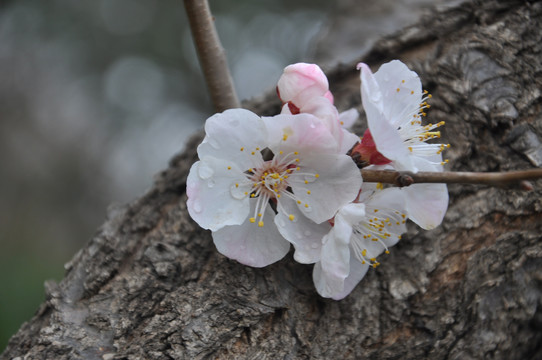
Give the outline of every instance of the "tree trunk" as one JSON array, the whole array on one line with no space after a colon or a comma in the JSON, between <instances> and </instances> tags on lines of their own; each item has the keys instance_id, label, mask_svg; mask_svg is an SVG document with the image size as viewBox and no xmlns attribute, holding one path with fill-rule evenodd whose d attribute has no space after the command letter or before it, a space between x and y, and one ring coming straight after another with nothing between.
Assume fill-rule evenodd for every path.
<instances>
[{"instance_id":1,"label":"tree trunk","mask_svg":"<svg viewBox=\"0 0 542 360\"><path fill-rule=\"evenodd\" d=\"M533 192L477 186L450 186L450 207L442 225L433 231L421 231L413 225L390 255L383 255L380 268L372 269L347 299L335 301L318 297L312 282L312 267L295 263L291 256L263 269L250 269L217 253L209 231L202 230L189 218L186 208L185 180L191 164L196 160L196 148L202 134L192 139L184 153L174 158L168 169L158 175L154 187L140 199L127 206L111 209L107 220L94 238L68 263L66 277L58 284L46 283L47 298L31 321L25 323L10 341L2 358L39 359L193 359L207 358L424 359L542 359L542 181L537 181ZM542 165L542 4L536 1L470 1L435 12L400 33L380 41L363 60L376 70L379 64L398 57L419 74L424 85L433 96L428 118L432 123L447 121L442 137L453 146L445 154L450 160L451 171L494 171L524 169ZM340 111L353 106L360 108L359 75L353 63L337 67L329 77ZM269 97L246 106L262 114L278 113L279 103Z\"/></svg>"}]
</instances>

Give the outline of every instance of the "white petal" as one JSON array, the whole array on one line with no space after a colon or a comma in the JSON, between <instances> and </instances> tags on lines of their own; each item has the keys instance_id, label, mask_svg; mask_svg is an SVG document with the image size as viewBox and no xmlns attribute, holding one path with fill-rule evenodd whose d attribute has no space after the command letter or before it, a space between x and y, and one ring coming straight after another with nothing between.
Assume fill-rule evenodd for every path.
<instances>
[{"instance_id":1,"label":"white petal","mask_svg":"<svg viewBox=\"0 0 542 360\"><path fill-rule=\"evenodd\" d=\"M335 293L330 297L336 300L340 300L344 298L351 293L356 286L363 278L366 274L369 268L369 264L363 264L357 260L351 252L350 263L350 267L349 274L344 281L343 290L339 292Z\"/></svg>"},{"instance_id":2,"label":"white petal","mask_svg":"<svg viewBox=\"0 0 542 360\"><path fill-rule=\"evenodd\" d=\"M303 159L300 163L300 173L319 174L318 178L305 184L305 176L294 173L289 177L289 182L296 197L303 203L298 206L303 214L317 223L321 223L332 218L340 207L354 200L358 194L362 181L360 171L349 156L343 155L327 155L322 154ZM311 180L311 175L306 178ZM304 206L308 203L308 207Z\"/></svg>"},{"instance_id":3,"label":"white petal","mask_svg":"<svg viewBox=\"0 0 542 360\"><path fill-rule=\"evenodd\" d=\"M236 226L228 226L212 233L213 239L218 251L224 255L243 264L254 267L263 267L273 263L283 258L288 252L291 244L281 236L273 220L274 214L270 206L267 206L264 216L264 226L260 227L255 223L248 221ZM251 199L252 207L253 212L256 200Z\"/></svg>"},{"instance_id":4,"label":"white petal","mask_svg":"<svg viewBox=\"0 0 542 360\"><path fill-rule=\"evenodd\" d=\"M405 64L398 60L394 60L382 65L374 75L375 80L378 84L383 97L383 116L394 126L400 126L404 122L412 121L412 115L417 114L419 109L422 97L422 87L421 82L417 74L409 69Z\"/></svg>"},{"instance_id":5,"label":"white petal","mask_svg":"<svg viewBox=\"0 0 542 360\"><path fill-rule=\"evenodd\" d=\"M297 262L307 264L314 263L320 260L322 241L323 237L331 230L331 226L327 221L321 224L317 224L303 215L297 207L294 201L290 199L281 199L278 213L275 218L275 222L279 231L288 241L294 245L295 249L294 258ZM293 220L290 219L290 215L293 215Z\"/></svg>"},{"instance_id":6,"label":"white petal","mask_svg":"<svg viewBox=\"0 0 542 360\"><path fill-rule=\"evenodd\" d=\"M346 154L359 139L357 135L351 133L345 129L340 120L343 119L351 124L358 118L358 110L352 109L340 115L339 114L336 108L328 98L322 96L318 96L310 99L306 102L304 106L300 108L300 112L313 115L322 120L329 130L338 145L337 153ZM286 104L283 108L282 114L286 114L290 113L289 109Z\"/></svg>"},{"instance_id":7,"label":"white petal","mask_svg":"<svg viewBox=\"0 0 542 360\"><path fill-rule=\"evenodd\" d=\"M449 197L446 184L416 184L400 189L405 193L407 206L407 211L410 219L424 229L429 230L434 228L440 225L447 210Z\"/></svg>"},{"instance_id":8,"label":"white petal","mask_svg":"<svg viewBox=\"0 0 542 360\"><path fill-rule=\"evenodd\" d=\"M203 228L215 231L227 225L239 225L247 218L249 211L249 204L248 197L243 193L251 191L250 185L243 184L245 177L241 170L232 162L211 157L207 157L195 163L191 167L187 180L187 205L190 216ZM239 184L238 188L234 184Z\"/></svg>"},{"instance_id":9,"label":"white petal","mask_svg":"<svg viewBox=\"0 0 542 360\"><path fill-rule=\"evenodd\" d=\"M415 170L411 170L415 172L419 171L438 172L443 172L443 166L441 165L442 159L442 154L433 154L435 155L420 157L422 156L412 156L412 163Z\"/></svg>"},{"instance_id":10,"label":"white petal","mask_svg":"<svg viewBox=\"0 0 542 360\"><path fill-rule=\"evenodd\" d=\"M339 121L342 127L346 129L350 129L359 117L359 113L354 107L350 109L340 113L339 116Z\"/></svg>"},{"instance_id":11,"label":"white petal","mask_svg":"<svg viewBox=\"0 0 542 360\"><path fill-rule=\"evenodd\" d=\"M339 118L339 114L335 106L326 98L322 96L311 98L304 106L300 108L301 113L308 113L313 115L322 120L329 130L339 145L339 147L342 142L343 132L340 123Z\"/></svg>"},{"instance_id":12,"label":"white petal","mask_svg":"<svg viewBox=\"0 0 542 360\"><path fill-rule=\"evenodd\" d=\"M323 121L311 114L306 113L302 113L297 115L280 114L273 117L264 117L263 119L269 134L269 148L277 155L281 149L284 153L299 152L300 156L305 153L307 154L320 153L336 153L338 148L338 144L329 129Z\"/></svg>"},{"instance_id":13,"label":"white petal","mask_svg":"<svg viewBox=\"0 0 542 360\"><path fill-rule=\"evenodd\" d=\"M342 130L343 132L342 144L341 145L338 152L340 154L346 154L356 143L360 141L360 137L343 128Z\"/></svg>"},{"instance_id":14,"label":"white petal","mask_svg":"<svg viewBox=\"0 0 542 360\"><path fill-rule=\"evenodd\" d=\"M284 104L281 110L280 114L283 114L292 115L292 114L288 105L289 104Z\"/></svg>"},{"instance_id":15,"label":"white petal","mask_svg":"<svg viewBox=\"0 0 542 360\"><path fill-rule=\"evenodd\" d=\"M264 124L260 117L250 111L243 109L231 109L221 113L216 114L206 120L205 127L206 137L202 143L198 147L198 154L200 159L206 156L210 156L221 159L227 159L235 163L244 170L255 166L262 161L260 152L256 148L262 149L267 147L267 132Z\"/></svg>"},{"instance_id":16,"label":"white petal","mask_svg":"<svg viewBox=\"0 0 542 360\"><path fill-rule=\"evenodd\" d=\"M321 261L315 264L313 272L313 279L317 290L320 295L324 297L331 297L338 293L342 292L344 288L344 281L348 276L350 269L350 258L349 239L352 233L352 228L343 220L338 217L332 230L324 237L323 242Z\"/></svg>"},{"instance_id":17,"label":"white petal","mask_svg":"<svg viewBox=\"0 0 542 360\"><path fill-rule=\"evenodd\" d=\"M361 88L362 101L367 117L368 126L378 151L383 155L389 159L396 162L398 166L398 170L406 170L412 168L410 157L407 147L405 146L396 126L391 123L390 119L386 117L384 108L387 104L377 81L368 66L364 64L359 64L361 71L361 79L362 83Z\"/></svg>"},{"instance_id":18,"label":"white petal","mask_svg":"<svg viewBox=\"0 0 542 360\"><path fill-rule=\"evenodd\" d=\"M365 204L361 203L351 203L342 207L338 212L337 216L342 218L346 221L351 224L358 223L360 219L364 219L366 214L365 211Z\"/></svg>"},{"instance_id":19,"label":"white petal","mask_svg":"<svg viewBox=\"0 0 542 360\"><path fill-rule=\"evenodd\" d=\"M402 193L401 188L392 187L377 191L365 202L366 206L380 207L390 209L396 210L402 213L406 213L406 196Z\"/></svg>"}]
</instances>

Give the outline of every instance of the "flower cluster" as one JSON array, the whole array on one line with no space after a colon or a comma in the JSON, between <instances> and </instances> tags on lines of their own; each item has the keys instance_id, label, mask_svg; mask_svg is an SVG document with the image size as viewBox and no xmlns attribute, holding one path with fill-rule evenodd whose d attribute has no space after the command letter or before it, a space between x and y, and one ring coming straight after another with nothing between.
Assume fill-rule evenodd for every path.
<instances>
[{"instance_id":1,"label":"flower cluster","mask_svg":"<svg viewBox=\"0 0 542 360\"><path fill-rule=\"evenodd\" d=\"M197 149L199 160L191 168L187 181L187 204L190 215L201 227L211 230L214 242L219 252L245 265L263 267L282 259L293 244L295 261L314 265L313 281L320 296L341 299L348 295L364 276L369 268L379 266L377 257L399 241L405 230L407 217L426 230L439 226L447 209L448 193L445 184L417 184L406 188L386 187L379 183L363 183L359 167L419 171L442 171L442 152L448 145L426 142L441 135L434 130L443 124L422 124L421 119L429 105L426 100L431 96L422 91L420 78L399 61L391 61L373 74L366 64L358 64L361 74L361 96L369 127L361 138L347 130L359 116L355 109L339 113L334 105L327 78L317 65L301 63L287 66L278 82L277 92L284 105L279 115L263 118L245 109L232 109L210 117L205 124L206 136Z\"/></svg>"}]
</instances>

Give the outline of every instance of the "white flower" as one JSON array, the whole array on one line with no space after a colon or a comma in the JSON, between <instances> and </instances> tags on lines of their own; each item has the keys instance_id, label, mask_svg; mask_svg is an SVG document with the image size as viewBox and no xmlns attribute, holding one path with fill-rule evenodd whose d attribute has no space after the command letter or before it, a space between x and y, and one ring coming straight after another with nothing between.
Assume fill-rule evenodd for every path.
<instances>
[{"instance_id":1,"label":"white flower","mask_svg":"<svg viewBox=\"0 0 542 360\"><path fill-rule=\"evenodd\" d=\"M445 123L422 125L421 119L425 114L424 109L429 107L426 101L431 96L422 91L421 82L417 74L400 61L395 60L381 66L374 75L367 65L362 63L358 64L358 69L361 69L361 93L363 106L366 112L369 130L364 137L371 137L378 153L371 155L369 146L359 151L366 158L372 155L380 161L374 164L386 164L378 154L389 160L390 164L397 170L405 170L414 172L423 171L442 171L442 152L450 144L425 143L430 139L440 138L440 131L432 131ZM445 184L418 184L402 189L406 194L407 209L410 219L425 229L432 229L441 223L448 205L448 192Z\"/></svg>"},{"instance_id":2,"label":"white flower","mask_svg":"<svg viewBox=\"0 0 542 360\"><path fill-rule=\"evenodd\" d=\"M404 193L397 188L390 188L382 190L376 190L375 185L364 184L358 202L346 205L340 209L334 219L334 227L322 238L321 260L314 265L313 278L316 289L321 296L340 300L349 294L365 275L369 267L376 267L381 264L375 259L383 252L388 253L388 248L396 244L406 230L405 224L406 220Z\"/></svg>"},{"instance_id":3,"label":"white flower","mask_svg":"<svg viewBox=\"0 0 542 360\"><path fill-rule=\"evenodd\" d=\"M361 92L363 106L366 112L370 132L380 153L393 162L394 167L398 170L407 170L417 172L420 165L424 163L443 165L441 152L449 146L445 144L427 144L427 140L441 137L439 131L431 131L445 123L422 125L421 118L424 114L424 109L429 107L426 101L430 96L422 92L421 82L417 74L400 61L394 60L381 66L381 67L374 75L367 65L362 63L357 65L361 70Z\"/></svg>"},{"instance_id":4,"label":"white flower","mask_svg":"<svg viewBox=\"0 0 542 360\"><path fill-rule=\"evenodd\" d=\"M262 267L279 260L288 252L289 243L279 235L275 222L288 221L321 223L332 217L338 208L354 199L361 184L361 175L349 156L337 154L338 145L326 126L320 119L308 114L292 115L281 115L263 120L248 110L234 109L210 117L205 124L206 137L198 149L199 161L194 164L187 179L188 210L193 219L204 228L212 230L215 244L221 253L244 264L256 267ZM268 157L261 156L264 150L268 151Z\"/></svg>"}]
</instances>

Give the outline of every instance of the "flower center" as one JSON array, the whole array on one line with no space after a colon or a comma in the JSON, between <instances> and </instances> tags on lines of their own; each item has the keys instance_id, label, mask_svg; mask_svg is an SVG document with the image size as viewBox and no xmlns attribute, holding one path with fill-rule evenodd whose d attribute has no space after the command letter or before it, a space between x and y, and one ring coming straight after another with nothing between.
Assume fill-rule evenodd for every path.
<instances>
[{"instance_id":1,"label":"flower center","mask_svg":"<svg viewBox=\"0 0 542 360\"><path fill-rule=\"evenodd\" d=\"M298 206L302 206L306 212L311 210L310 205L302 200L293 192L292 186L295 182L295 191L303 191L307 195L311 194L309 187L311 183L317 180L320 176L319 174L303 171L300 165L299 153L296 151L285 154L281 150L276 154L272 154L272 159L265 161L260 160L256 162L255 167L249 169L245 172L246 180L238 183L234 184L235 193L246 196L250 194L250 198L256 199L256 204L253 216L248 219L252 223L257 223L258 227L263 227L264 223L263 219L267 205L271 200L276 207L276 211L287 215L290 221L295 221L295 216L285 210L281 203L281 197L284 196L294 200ZM254 156L261 150L257 147L254 151L250 151L250 154ZM248 151L243 146L239 151ZM288 137L285 133L283 141ZM228 166L228 171L232 168Z\"/></svg>"},{"instance_id":2,"label":"flower center","mask_svg":"<svg viewBox=\"0 0 542 360\"><path fill-rule=\"evenodd\" d=\"M280 193L286 190L288 186L288 178L295 168L289 168L283 165L275 165L273 161L266 161L260 169L253 169L254 173L251 177L253 192L252 194L259 193L258 195L268 196L270 199L275 198L280 198Z\"/></svg>"},{"instance_id":3,"label":"flower center","mask_svg":"<svg viewBox=\"0 0 542 360\"><path fill-rule=\"evenodd\" d=\"M354 236L351 242L356 258L363 264L368 264L375 268L381 264L375 258L381 252L373 246L373 242L378 244L385 253L390 254L386 242L392 241L394 244L396 239L401 239L401 233L403 232L400 227L406 222L406 214L400 212L392 209L369 206L366 206L366 219L359 223L353 225Z\"/></svg>"}]
</instances>

